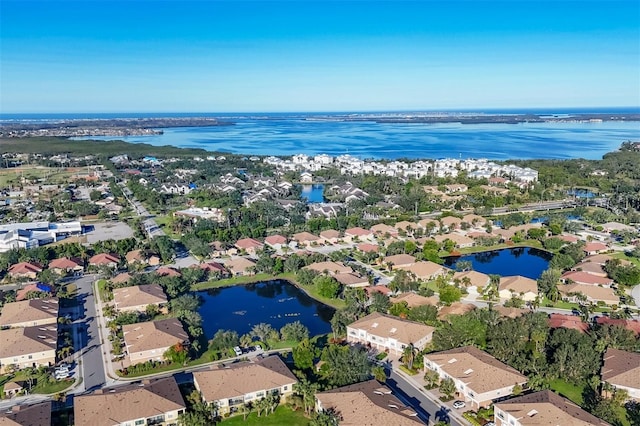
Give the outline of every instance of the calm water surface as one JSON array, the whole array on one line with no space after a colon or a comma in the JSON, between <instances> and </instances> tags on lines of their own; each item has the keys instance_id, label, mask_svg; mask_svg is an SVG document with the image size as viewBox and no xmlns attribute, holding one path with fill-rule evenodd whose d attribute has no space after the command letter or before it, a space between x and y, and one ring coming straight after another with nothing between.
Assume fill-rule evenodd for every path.
<instances>
[{"instance_id":1,"label":"calm water surface","mask_svg":"<svg viewBox=\"0 0 640 426\"><path fill-rule=\"evenodd\" d=\"M330 320L334 312L333 308L323 304L309 297L305 293L286 281L277 280L247 285L222 288L198 292L205 302L198 308L203 320L203 326L206 337L210 339L220 329L228 329L237 331L239 335L250 332L253 326L259 323L268 323L278 330L286 324L298 320L308 328L311 336L331 332Z\"/></svg>"},{"instance_id":2,"label":"calm water surface","mask_svg":"<svg viewBox=\"0 0 640 426\"><path fill-rule=\"evenodd\" d=\"M491 159L570 158L600 159L602 155L618 148L623 141L640 139L640 123L636 122L488 124L462 124L454 123L432 124L400 124L364 122L312 121L291 118L270 120L238 119L235 125L205 128L166 128L163 135L122 137L127 142L197 148L213 151L261 155L292 155L296 153L341 155L346 153L362 158L487 158ZM114 137L94 137L93 139L114 139Z\"/></svg>"},{"instance_id":3,"label":"calm water surface","mask_svg":"<svg viewBox=\"0 0 640 426\"><path fill-rule=\"evenodd\" d=\"M484 252L467 255L459 257L450 257L445 260L445 266L455 269L455 265L459 260L471 261L473 266L473 270L487 274L493 274L505 276L519 275L533 279L538 279L544 270L548 269L548 265L552 257L550 253L534 248L511 248Z\"/></svg>"}]
</instances>

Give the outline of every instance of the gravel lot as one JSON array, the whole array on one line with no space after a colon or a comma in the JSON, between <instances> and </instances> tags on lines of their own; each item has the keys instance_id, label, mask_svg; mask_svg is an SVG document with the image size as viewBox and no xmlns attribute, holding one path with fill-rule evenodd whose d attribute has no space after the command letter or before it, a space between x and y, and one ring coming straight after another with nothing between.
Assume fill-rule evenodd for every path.
<instances>
[{"instance_id":1,"label":"gravel lot","mask_svg":"<svg viewBox=\"0 0 640 426\"><path fill-rule=\"evenodd\" d=\"M91 244L95 243L99 241L112 239L117 240L133 237L133 231L126 223L118 221L111 221L107 222L100 222L90 224L95 228L86 234L87 242Z\"/></svg>"}]
</instances>

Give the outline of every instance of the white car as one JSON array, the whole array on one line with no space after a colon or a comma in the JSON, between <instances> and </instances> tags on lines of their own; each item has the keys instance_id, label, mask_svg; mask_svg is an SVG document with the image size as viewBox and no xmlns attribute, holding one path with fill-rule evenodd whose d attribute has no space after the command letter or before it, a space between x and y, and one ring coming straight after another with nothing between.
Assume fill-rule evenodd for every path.
<instances>
[{"instance_id":1,"label":"white car","mask_svg":"<svg viewBox=\"0 0 640 426\"><path fill-rule=\"evenodd\" d=\"M465 407L466 405L464 401L458 401L460 400L453 402L453 408L460 409Z\"/></svg>"}]
</instances>

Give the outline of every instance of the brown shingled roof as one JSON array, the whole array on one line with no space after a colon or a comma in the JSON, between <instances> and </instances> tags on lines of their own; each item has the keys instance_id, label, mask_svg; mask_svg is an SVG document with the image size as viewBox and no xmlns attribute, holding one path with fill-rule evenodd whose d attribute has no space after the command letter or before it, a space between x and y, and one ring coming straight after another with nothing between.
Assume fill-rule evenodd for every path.
<instances>
[{"instance_id":1,"label":"brown shingled roof","mask_svg":"<svg viewBox=\"0 0 640 426\"><path fill-rule=\"evenodd\" d=\"M37 404L28 406L23 406L17 405L13 406L10 412L4 412L0 413L0 425L5 426L38 426L49 425L51 424L52 410L52 405L51 400Z\"/></svg>"},{"instance_id":2,"label":"brown shingled roof","mask_svg":"<svg viewBox=\"0 0 640 426\"><path fill-rule=\"evenodd\" d=\"M110 426L142 418L147 418L178 410L184 410L186 406L174 377L170 377L153 381L147 381L139 385L133 385L123 386L112 389L104 389L91 395L77 396L74 401L75 426Z\"/></svg>"},{"instance_id":3,"label":"brown shingled roof","mask_svg":"<svg viewBox=\"0 0 640 426\"><path fill-rule=\"evenodd\" d=\"M374 380L359 383L315 394L323 409L334 409L341 418L339 425L366 426L392 425L397 426L411 426L423 423L417 418L417 413L394 396L390 389Z\"/></svg>"},{"instance_id":4,"label":"brown shingled roof","mask_svg":"<svg viewBox=\"0 0 640 426\"><path fill-rule=\"evenodd\" d=\"M0 330L0 342L3 342L0 346L0 358L7 358L53 350L57 349L57 324L53 325L48 325Z\"/></svg>"},{"instance_id":5,"label":"brown shingled roof","mask_svg":"<svg viewBox=\"0 0 640 426\"><path fill-rule=\"evenodd\" d=\"M117 308L120 309L136 306L167 303L167 297L159 284L146 284L148 285L130 286L132 287L118 288L113 290L113 297Z\"/></svg>"},{"instance_id":6,"label":"brown shingled roof","mask_svg":"<svg viewBox=\"0 0 640 426\"><path fill-rule=\"evenodd\" d=\"M129 352L139 352L172 346L177 343L188 341L188 336L179 320L174 318L131 324L123 326L124 339Z\"/></svg>"},{"instance_id":7,"label":"brown shingled roof","mask_svg":"<svg viewBox=\"0 0 640 426\"><path fill-rule=\"evenodd\" d=\"M640 389L640 353L623 351L618 349L608 348L603 357L604 364L601 370L602 380L611 384L633 388Z\"/></svg>"},{"instance_id":8,"label":"brown shingled roof","mask_svg":"<svg viewBox=\"0 0 640 426\"><path fill-rule=\"evenodd\" d=\"M8 303L3 306L0 316L0 326L3 327L21 323L47 320L53 323L57 322L59 307L58 298L45 298L41 299L36 299L26 300Z\"/></svg>"},{"instance_id":9,"label":"brown shingled roof","mask_svg":"<svg viewBox=\"0 0 640 426\"><path fill-rule=\"evenodd\" d=\"M425 359L437 364L448 375L465 383L468 388L479 394L511 386L517 383L522 384L526 382L527 378L515 369L501 362L487 353L472 346L466 346L454 349L425 355Z\"/></svg>"},{"instance_id":10,"label":"brown shingled roof","mask_svg":"<svg viewBox=\"0 0 640 426\"><path fill-rule=\"evenodd\" d=\"M348 325L349 328L365 330L370 334L386 338L390 337L407 344L417 342L433 333L434 328L421 323L401 319L390 315L374 312Z\"/></svg>"},{"instance_id":11,"label":"brown shingled roof","mask_svg":"<svg viewBox=\"0 0 640 426\"><path fill-rule=\"evenodd\" d=\"M496 408L518 418L521 425L565 425L578 426L595 425L602 426L609 424L585 411L575 404L549 390L543 390L495 404Z\"/></svg>"},{"instance_id":12,"label":"brown shingled roof","mask_svg":"<svg viewBox=\"0 0 640 426\"><path fill-rule=\"evenodd\" d=\"M231 398L262 390L271 389L298 382L297 379L278 356L270 356L259 361L235 364L222 368L215 368L211 370L194 372L194 379L205 400L209 402L226 398Z\"/></svg>"}]
</instances>

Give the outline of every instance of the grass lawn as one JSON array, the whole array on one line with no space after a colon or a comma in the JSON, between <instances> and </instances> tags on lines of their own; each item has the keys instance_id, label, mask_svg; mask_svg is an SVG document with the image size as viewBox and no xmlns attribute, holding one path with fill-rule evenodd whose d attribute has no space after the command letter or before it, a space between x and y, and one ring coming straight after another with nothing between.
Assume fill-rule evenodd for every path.
<instances>
[{"instance_id":1,"label":"grass lawn","mask_svg":"<svg viewBox=\"0 0 640 426\"><path fill-rule=\"evenodd\" d=\"M611 257L619 259L626 260L634 264L639 267L640 267L640 259L628 256L623 252L616 252L612 254L610 254Z\"/></svg>"},{"instance_id":2,"label":"grass lawn","mask_svg":"<svg viewBox=\"0 0 640 426\"><path fill-rule=\"evenodd\" d=\"M551 301L545 297L542 301L541 306L546 308L549 304L553 306L550 307L552 307L560 309L568 309L566 310L578 309L579 304L575 303L567 302L560 300L556 302Z\"/></svg>"},{"instance_id":3,"label":"grass lawn","mask_svg":"<svg viewBox=\"0 0 640 426\"><path fill-rule=\"evenodd\" d=\"M18 167L0 170L0 187L8 186L8 183L19 184L22 177L36 179L47 178L47 184L63 182L75 173L87 171L85 169L75 168L53 168L42 166L35 166L26 165Z\"/></svg>"},{"instance_id":4,"label":"grass lawn","mask_svg":"<svg viewBox=\"0 0 640 426\"><path fill-rule=\"evenodd\" d=\"M42 375L35 375L33 379L33 386L31 392L33 394L53 394L61 392L73 385L75 380L71 379L67 379L59 381L52 380L50 383L46 374ZM4 385L9 382L21 382L26 381L26 376L23 372L17 371L13 377L7 375L3 376L0 376L0 395L4 395Z\"/></svg>"},{"instance_id":5,"label":"grass lawn","mask_svg":"<svg viewBox=\"0 0 640 426\"><path fill-rule=\"evenodd\" d=\"M556 392L562 396L567 398L577 404L582 406L583 400L582 394L584 390L584 386L577 386L573 384L567 382L561 379L555 379L550 384L551 390Z\"/></svg>"},{"instance_id":6,"label":"grass lawn","mask_svg":"<svg viewBox=\"0 0 640 426\"><path fill-rule=\"evenodd\" d=\"M237 415L223 421L222 424L226 426L241 425L245 425L249 426L253 425L268 426L277 426L288 425L301 426L309 424L309 419L304 415L303 411L294 411L287 407L283 406L279 406L274 413L267 416L263 414L259 418L256 413L252 413L247 417L246 422L243 418L243 415Z\"/></svg>"}]
</instances>

